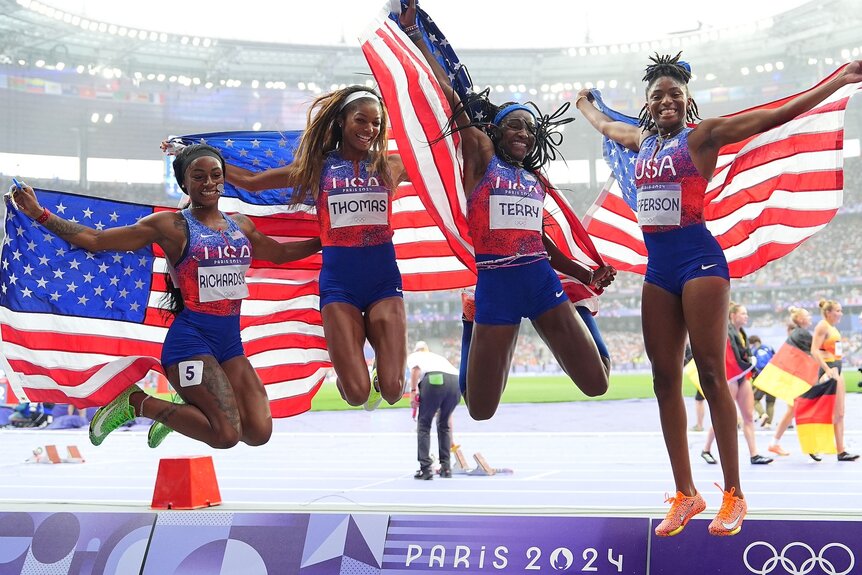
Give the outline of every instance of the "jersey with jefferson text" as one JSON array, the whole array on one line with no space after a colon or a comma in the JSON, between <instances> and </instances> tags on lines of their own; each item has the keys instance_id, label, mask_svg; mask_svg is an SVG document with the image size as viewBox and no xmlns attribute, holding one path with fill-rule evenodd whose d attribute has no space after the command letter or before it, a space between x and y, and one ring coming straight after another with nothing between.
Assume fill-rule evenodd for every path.
<instances>
[{"instance_id":1,"label":"jersey with jefferson text","mask_svg":"<svg viewBox=\"0 0 862 575\"><path fill-rule=\"evenodd\" d=\"M222 316L240 314L241 300L249 295L246 279L246 273L251 263L251 246L249 240L234 220L222 214L227 223L227 230L215 230L206 226L193 216L189 207L180 212L186 221L188 229L188 243L177 264L168 267L174 285L180 289L185 307L192 311Z\"/></svg>"},{"instance_id":2,"label":"jersey with jefferson text","mask_svg":"<svg viewBox=\"0 0 862 575\"><path fill-rule=\"evenodd\" d=\"M393 234L391 226L391 194L380 175L369 173L369 162L365 160L355 163L344 159L334 150L328 154L324 163L316 205L321 232L320 237L323 246L361 247L375 246L391 242Z\"/></svg>"},{"instance_id":3,"label":"jersey with jefferson text","mask_svg":"<svg viewBox=\"0 0 862 575\"><path fill-rule=\"evenodd\" d=\"M643 140L636 160L635 173L637 192L637 213L638 223L644 233L662 232L704 222L704 197L708 181L700 175L691 158L688 146L688 137L692 129L684 128L680 134L663 141L660 149L657 135L652 135Z\"/></svg>"}]
</instances>

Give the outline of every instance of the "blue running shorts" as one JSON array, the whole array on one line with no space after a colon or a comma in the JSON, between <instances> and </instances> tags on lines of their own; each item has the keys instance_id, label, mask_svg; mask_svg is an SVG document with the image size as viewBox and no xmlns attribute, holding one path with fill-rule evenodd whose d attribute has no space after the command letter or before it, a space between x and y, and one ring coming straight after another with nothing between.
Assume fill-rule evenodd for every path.
<instances>
[{"instance_id":1,"label":"blue running shorts","mask_svg":"<svg viewBox=\"0 0 862 575\"><path fill-rule=\"evenodd\" d=\"M403 297L402 288L402 279L396 263L394 246L391 242L375 246L357 247L325 246L322 251L323 261L319 278L320 308L330 303L341 302L349 304L364 312L375 302L390 297Z\"/></svg>"},{"instance_id":2,"label":"blue running shorts","mask_svg":"<svg viewBox=\"0 0 862 575\"><path fill-rule=\"evenodd\" d=\"M535 319L547 311L569 300L556 273L551 266L548 259L544 258L527 264L479 270L475 296L476 305L475 322L480 324L501 325L519 325L522 318ZM499 256L476 255L477 262L499 259ZM528 259L535 259L532 255Z\"/></svg>"},{"instance_id":3,"label":"blue running shorts","mask_svg":"<svg viewBox=\"0 0 862 575\"><path fill-rule=\"evenodd\" d=\"M240 315L220 316L196 312L185 309L175 317L163 344L161 362L164 368L197 355L212 355L220 364L234 357L245 355L240 335Z\"/></svg>"},{"instance_id":4,"label":"blue running shorts","mask_svg":"<svg viewBox=\"0 0 862 575\"><path fill-rule=\"evenodd\" d=\"M680 297L685 283L695 278L716 276L729 280L729 271L727 262L721 247L703 223L663 232L643 233L648 253L647 269L644 281L655 285Z\"/></svg>"}]
</instances>

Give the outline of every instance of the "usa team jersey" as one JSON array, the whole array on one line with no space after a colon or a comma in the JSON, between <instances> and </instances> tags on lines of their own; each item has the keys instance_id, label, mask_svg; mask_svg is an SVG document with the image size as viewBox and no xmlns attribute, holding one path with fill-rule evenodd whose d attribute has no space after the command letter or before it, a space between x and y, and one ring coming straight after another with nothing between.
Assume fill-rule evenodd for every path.
<instances>
[{"instance_id":1,"label":"usa team jersey","mask_svg":"<svg viewBox=\"0 0 862 575\"><path fill-rule=\"evenodd\" d=\"M635 173L637 192L637 211L638 223L644 233L661 232L704 222L703 207L705 191L708 183L699 173L690 156L688 146L688 136L692 129L684 128L680 134L664 141L662 147L656 152L658 141L657 135L648 136L642 143L637 157Z\"/></svg>"},{"instance_id":2,"label":"usa team jersey","mask_svg":"<svg viewBox=\"0 0 862 575\"><path fill-rule=\"evenodd\" d=\"M186 248L175 266L168 267L175 286L181 290L185 307L192 311L221 316L236 315L240 314L241 300L249 295L245 279L251 260L251 247L248 239L233 219L223 216L228 225L227 230L214 230L204 225L191 214L190 207L180 212L187 222L189 235Z\"/></svg>"},{"instance_id":3,"label":"usa team jersey","mask_svg":"<svg viewBox=\"0 0 862 575\"><path fill-rule=\"evenodd\" d=\"M542 239L543 209L545 190L535 175L524 169L502 161L494 154L483 177L468 199L467 206L469 227L476 254L503 256L523 255L541 253L545 251Z\"/></svg>"},{"instance_id":4,"label":"usa team jersey","mask_svg":"<svg viewBox=\"0 0 862 575\"><path fill-rule=\"evenodd\" d=\"M322 172L316 206L321 231L320 235L322 246L359 247L375 246L391 242L393 233L390 223L391 215L391 195L379 175L369 175L369 163L364 160L358 163L358 174L354 169L354 162L345 160L336 152L330 152L325 161Z\"/></svg>"}]
</instances>

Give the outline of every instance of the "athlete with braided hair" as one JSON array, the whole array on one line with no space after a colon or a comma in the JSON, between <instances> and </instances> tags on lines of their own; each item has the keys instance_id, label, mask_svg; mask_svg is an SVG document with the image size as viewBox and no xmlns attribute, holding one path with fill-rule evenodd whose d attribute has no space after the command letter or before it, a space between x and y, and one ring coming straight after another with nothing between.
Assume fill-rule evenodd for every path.
<instances>
[{"instance_id":1,"label":"athlete with braided hair","mask_svg":"<svg viewBox=\"0 0 862 575\"><path fill-rule=\"evenodd\" d=\"M316 98L308 111L307 126L299 142L294 161L289 165L254 173L228 164L226 180L238 187L251 191L291 187L294 191L293 203L313 201L317 208L324 257L320 277L320 304L325 338L341 394L350 405L363 405L371 411L384 399L392 405L401 398L404 385L404 368L407 356L406 315L403 300L401 276L396 264L391 217L391 199L398 184L409 179L400 157L387 152L387 114L383 103L375 92L363 86L349 86ZM369 375L363 349L367 338L375 352L376 374Z\"/></svg>"},{"instance_id":2,"label":"athlete with braided hair","mask_svg":"<svg viewBox=\"0 0 862 575\"><path fill-rule=\"evenodd\" d=\"M642 321L646 351L650 358L663 432L676 486L676 495L668 500L672 507L656 531L657 536L675 535L706 506L693 481L686 435L686 412L681 390L684 346L687 332L704 394L709 404L724 476L722 507L708 528L712 535L733 535L739 532L747 507L740 484L735 409L725 379L726 320L729 303L729 276L727 263L719 244L704 225L703 205L706 186L713 175L720 148L780 125L807 111L842 86L862 80L862 61L851 62L835 78L774 108L751 111L727 117L705 119L692 128L688 124L700 118L688 88L692 69L677 56L655 56L646 70L646 99L638 127L615 121L590 104L593 96L586 90L580 92L574 104L601 134L638 153L636 169L638 219L649 255L642 297Z\"/></svg>"},{"instance_id":3,"label":"athlete with braided hair","mask_svg":"<svg viewBox=\"0 0 862 575\"><path fill-rule=\"evenodd\" d=\"M475 298L475 322L466 365L466 401L471 416L478 420L488 419L495 413L506 383L522 317L529 318L566 373L584 393L590 396L602 395L608 388L608 373L591 334L569 300L552 265L556 253L545 245L550 242L543 233L543 205L545 185L539 171L555 154L560 135L554 132L555 127L572 119L558 119L567 107L550 116L541 116L535 106L517 103L495 106L487 100L487 93L475 94L463 103L453 88L448 77L417 32L415 0L411 0L400 16L400 24L424 55L453 110L448 131L460 133L463 162L463 183L467 196L467 219L476 254L478 277ZM613 268L603 268L599 275L582 268L583 282L606 287L613 278Z\"/></svg>"}]
</instances>

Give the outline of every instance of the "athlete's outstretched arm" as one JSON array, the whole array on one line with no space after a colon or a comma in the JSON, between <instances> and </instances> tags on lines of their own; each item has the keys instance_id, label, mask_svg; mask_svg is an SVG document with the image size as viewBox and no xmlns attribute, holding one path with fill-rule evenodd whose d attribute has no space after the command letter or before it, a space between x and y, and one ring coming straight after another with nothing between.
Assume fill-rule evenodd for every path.
<instances>
[{"instance_id":1,"label":"athlete's outstretched arm","mask_svg":"<svg viewBox=\"0 0 862 575\"><path fill-rule=\"evenodd\" d=\"M249 191L255 192L266 190L292 187L291 178L294 172L289 165L257 172L253 172L249 170L228 164L226 163L225 180L236 187Z\"/></svg>"},{"instance_id":2,"label":"athlete's outstretched arm","mask_svg":"<svg viewBox=\"0 0 862 575\"><path fill-rule=\"evenodd\" d=\"M175 216L169 212L161 212L144 217L135 224L101 230L97 230L62 218L48 211L40 205L32 187L24 184L20 187L15 186L10 190L13 200L28 217L39 222L47 229L68 242L92 252L105 251L133 251L158 242L164 238Z\"/></svg>"},{"instance_id":3,"label":"athlete's outstretched arm","mask_svg":"<svg viewBox=\"0 0 862 575\"><path fill-rule=\"evenodd\" d=\"M320 251L321 247L320 237L281 243L259 231L254 224L247 216L240 214L235 214L231 216L249 240L255 258L279 264L302 259Z\"/></svg>"},{"instance_id":4,"label":"athlete's outstretched arm","mask_svg":"<svg viewBox=\"0 0 862 575\"><path fill-rule=\"evenodd\" d=\"M472 122L467 113L466 109L462 108L460 98L453 88L446 72L433 55L416 27L416 0L410 0L407 9L400 15L399 20L402 27L408 30L408 36L424 56L438 83L453 111L461 107L461 111L454 118L455 124L461 129L459 133L461 137L463 155L466 163L470 164L472 159L477 160L472 167L483 174L493 153L493 144L488 136L478 128L471 126Z\"/></svg>"},{"instance_id":5,"label":"athlete's outstretched arm","mask_svg":"<svg viewBox=\"0 0 862 575\"><path fill-rule=\"evenodd\" d=\"M700 123L689 138L690 148L694 154L717 154L719 149L723 146L743 140L754 135L782 124L810 110L819 102L826 98L845 85L862 82L862 60L857 60L846 65L840 73L830 80L776 108L756 110L727 117L711 118Z\"/></svg>"}]
</instances>

